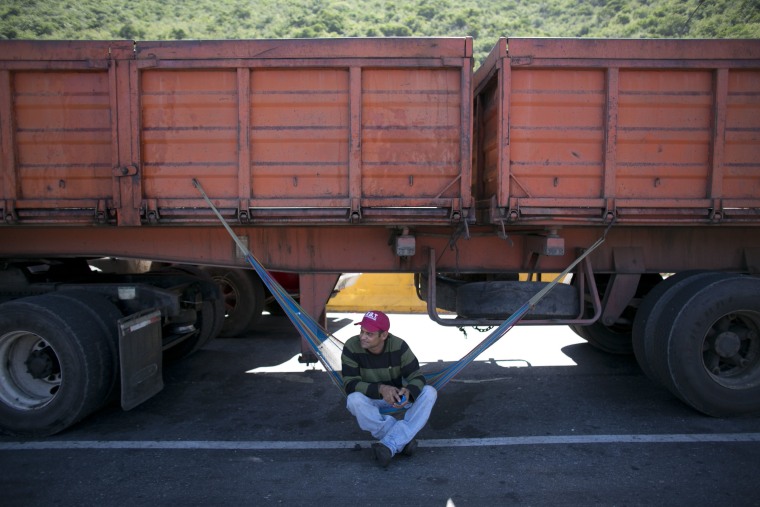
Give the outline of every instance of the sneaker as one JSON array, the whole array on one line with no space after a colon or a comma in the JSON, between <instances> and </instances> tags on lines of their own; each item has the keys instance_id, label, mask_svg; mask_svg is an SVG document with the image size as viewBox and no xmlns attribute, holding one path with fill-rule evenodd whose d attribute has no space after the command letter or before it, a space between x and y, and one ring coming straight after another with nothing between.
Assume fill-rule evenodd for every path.
<instances>
[{"instance_id":1,"label":"sneaker","mask_svg":"<svg viewBox=\"0 0 760 507\"><path fill-rule=\"evenodd\" d=\"M406 444L401 452L402 455L411 457L416 451L418 446L418 442L416 439L412 439L411 441Z\"/></svg>"},{"instance_id":2,"label":"sneaker","mask_svg":"<svg viewBox=\"0 0 760 507\"><path fill-rule=\"evenodd\" d=\"M390 449L384 445L380 443L373 443L372 446L373 455L374 459L378 461L380 465L384 468L388 466L392 458L392 454Z\"/></svg>"}]
</instances>

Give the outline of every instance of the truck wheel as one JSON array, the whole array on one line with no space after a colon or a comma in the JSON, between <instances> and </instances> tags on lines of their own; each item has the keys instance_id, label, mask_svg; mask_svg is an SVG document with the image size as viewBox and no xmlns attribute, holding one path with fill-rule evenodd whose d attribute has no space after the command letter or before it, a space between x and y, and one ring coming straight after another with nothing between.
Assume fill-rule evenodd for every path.
<instances>
[{"instance_id":1,"label":"truck wheel","mask_svg":"<svg viewBox=\"0 0 760 507\"><path fill-rule=\"evenodd\" d=\"M110 364L109 368L112 374L110 379L106 379L107 391L105 398L107 402L118 399L120 378L119 369L119 341L118 320L124 316L116 306L102 295L82 290L63 290L48 294L49 297L56 297L68 299L81 307L89 316L92 322L99 325L110 359Z\"/></svg>"},{"instance_id":2,"label":"truck wheel","mask_svg":"<svg viewBox=\"0 0 760 507\"><path fill-rule=\"evenodd\" d=\"M597 349L610 354L623 355L630 355L633 351L632 347L630 330L625 326L621 326L616 324L608 327L598 322L585 326L580 326L570 325L571 329L580 337L587 341L590 345Z\"/></svg>"},{"instance_id":3,"label":"truck wheel","mask_svg":"<svg viewBox=\"0 0 760 507\"><path fill-rule=\"evenodd\" d=\"M204 302L209 301L212 306L213 313L209 314L207 318L213 320L210 330L210 334L198 348L202 347L206 343L219 335L224 325L226 312L225 303L222 297L221 290L209 273L197 266L180 264L170 266L173 270L193 275L201 279L205 282L210 282L213 286L213 291L207 283L203 285L202 293Z\"/></svg>"},{"instance_id":4,"label":"truck wheel","mask_svg":"<svg viewBox=\"0 0 760 507\"><path fill-rule=\"evenodd\" d=\"M697 271L687 271L678 273L667 278L657 285L643 298L635 316L632 331L632 339L633 351L640 368L650 380L661 383L660 379L655 373L652 366L654 342L656 338L655 331L658 322L664 310L677 292L685 284L706 276L715 275L715 272Z\"/></svg>"},{"instance_id":5,"label":"truck wheel","mask_svg":"<svg viewBox=\"0 0 760 507\"><path fill-rule=\"evenodd\" d=\"M717 417L760 411L760 279L748 276L736 275L705 279L683 287L673 301L678 311L667 319L663 316L661 330L663 339L658 343L659 365L665 369L662 373L668 377L670 390L680 399L700 412Z\"/></svg>"},{"instance_id":6,"label":"truck wheel","mask_svg":"<svg viewBox=\"0 0 760 507\"><path fill-rule=\"evenodd\" d=\"M172 347L164 352L164 359L167 361L175 361L186 357L200 349L210 341L214 337L213 332L216 311L211 301L206 300L201 303L201 309L196 320L197 334L193 337L187 339Z\"/></svg>"},{"instance_id":7,"label":"truck wheel","mask_svg":"<svg viewBox=\"0 0 760 507\"><path fill-rule=\"evenodd\" d=\"M260 319L264 308L265 296L263 285L255 272L250 270L223 268L210 268L203 268L214 280L220 288L225 307L225 320L220 333L221 337L230 337L239 336L245 332L253 330Z\"/></svg>"},{"instance_id":8,"label":"truck wheel","mask_svg":"<svg viewBox=\"0 0 760 507\"><path fill-rule=\"evenodd\" d=\"M93 325L87 312L78 304L69 300L47 296L36 296L0 305L0 429L10 434L35 437L52 435L63 430L101 407L110 390L114 367L106 340L99 325Z\"/></svg>"},{"instance_id":9,"label":"truck wheel","mask_svg":"<svg viewBox=\"0 0 760 507\"><path fill-rule=\"evenodd\" d=\"M165 361L174 361L184 358L200 349L213 339L220 335L225 322L225 305L220 288L216 281L209 273L197 266L181 264L176 264L160 268L157 273L179 273L192 276L201 288L202 301L201 308L197 315L195 325L197 329L196 335L183 341L171 348L165 351L164 356Z\"/></svg>"},{"instance_id":10,"label":"truck wheel","mask_svg":"<svg viewBox=\"0 0 760 507\"><path fill-rule=\"evenodd\" d=\"M716 281L726 279L734 275L717 272L706 272L702 274L697 274L684 280L665 293L662 297L659 306L659 311L653 317L644 337L644 353L646 357L655 381L659 383L677 396L668 365L668 357L669 337L673 329L673 322L676 316L693 296L695 292Z\"/></svg>"}]
</instances>

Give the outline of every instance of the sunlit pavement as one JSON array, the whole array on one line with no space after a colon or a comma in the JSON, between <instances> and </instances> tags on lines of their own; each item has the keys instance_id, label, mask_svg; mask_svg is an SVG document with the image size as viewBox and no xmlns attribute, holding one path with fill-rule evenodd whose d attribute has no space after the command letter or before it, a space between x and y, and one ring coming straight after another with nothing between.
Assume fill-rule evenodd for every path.
<instances>
[{"instance_id":1,"label":"sunlit pavement","mask_svg":"<svg viewBox=\"0 0 760 507\"><path fill-rule=\"evenodd\" d=\"M475 362L486 362L506 368L537 366L575 366L575 362L561 350L565 346L586 343L566 326L520 326L513 328L477 358ZM422 365L439 362L451 362L459 360L493 332L495 328L451 327L439 325L423 315L407 314L390 314L391 327L390 332L404 339L408 343ZM362 313L329 313L328 319L333 336L343 342L358 332L355 324L361 320ZM249 373L294 372L325 369L320 364L307 366L298 362L298 353L280 365L259 367Z\"/></svg>"}]
</instances>

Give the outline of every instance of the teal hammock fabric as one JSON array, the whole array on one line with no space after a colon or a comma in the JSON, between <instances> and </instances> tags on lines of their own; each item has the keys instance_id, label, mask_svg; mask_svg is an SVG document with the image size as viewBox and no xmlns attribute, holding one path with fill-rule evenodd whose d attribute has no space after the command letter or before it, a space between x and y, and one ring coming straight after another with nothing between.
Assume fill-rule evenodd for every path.
<instances>
[{"instance_id":1,"label":"teal hammock fabric","mask_svg":"<svg viewBox=\"0 0 760 507\"><path fill-rule=\"evenodd\" d=\"M326 330L299 305L269 273L240 240L210 200L197 180L193 179L194 185L243 253L247 262L252 266L290 320L328 372L332 381L345 396L341 374L341 358L343 343ZM590 247L550 283L523 305L462 358L440 371L424 375L428 383L439 391L470 363L502 337L529 312L566 275L605 240L607 230L604 235Z\"/></svg>"}]
</instances>

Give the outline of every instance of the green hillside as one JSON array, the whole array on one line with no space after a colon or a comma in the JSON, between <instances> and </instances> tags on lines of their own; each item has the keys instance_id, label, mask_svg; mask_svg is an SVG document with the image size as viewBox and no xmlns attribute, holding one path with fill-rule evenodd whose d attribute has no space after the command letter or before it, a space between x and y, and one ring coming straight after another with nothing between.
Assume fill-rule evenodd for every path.
<instances>
[{"instance_id":1,"label":"green hillside","mask_svg":"<svg viewBox=\"0 0 760 507\"><path fill-rule=\"evenodd\" d=\"M476 56L481 59L500 36L545 36L635 38L760 38L760 0L413 0L397 1L375 0L162 0L4 0L0 6L0 38L19 39L125 39L148 40L186 39L296 38L307 37L455 36L470 35L474 37Z\"/></svg>"}]
</instances>

